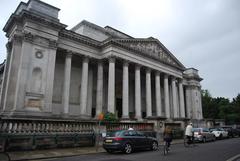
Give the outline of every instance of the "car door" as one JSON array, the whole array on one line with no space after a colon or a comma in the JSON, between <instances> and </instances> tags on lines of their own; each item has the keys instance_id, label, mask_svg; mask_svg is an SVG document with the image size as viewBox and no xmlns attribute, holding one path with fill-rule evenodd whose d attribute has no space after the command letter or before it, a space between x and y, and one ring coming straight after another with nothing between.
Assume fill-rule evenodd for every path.
<instances>
[{"instance_id":1,"label":"car door","mask_svg":"<svg viewBox=\"0 0 240 161\"><path fill-rule=\"evenodd\" d=\"M147 136L145 136L142 132L136 131L137 132L137 136L139 137L137 137L139 145L139 148L145 148L149 146L149 144Z\"/></svg>"},{"instance_id":2,"label":"car door","mask_svg":"<svg viewBox=\"0 0 240 161\"><path fill-rule=\"evenodd\" d=\"M132 130L128 130L128 137L130 142L134 147L135 148L139 148L139 142L138 139L139 141L136 131Z\"/></svg>"}]
</instances>

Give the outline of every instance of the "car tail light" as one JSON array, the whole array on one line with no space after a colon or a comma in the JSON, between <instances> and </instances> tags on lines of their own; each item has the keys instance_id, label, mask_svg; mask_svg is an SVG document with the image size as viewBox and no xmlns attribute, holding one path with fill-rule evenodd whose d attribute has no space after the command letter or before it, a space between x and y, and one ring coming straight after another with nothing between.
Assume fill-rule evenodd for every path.
<instances>
[{"instance_id":1,"label":"car tail light","mask_svg":"<svg viewBox=\"0 0 240 161\"><path fill-rule=\"evenodd\" d=\"M123 140L123 138L119 137L114 138L115 141L119 141Z\"/></svg>"}]
</instances>

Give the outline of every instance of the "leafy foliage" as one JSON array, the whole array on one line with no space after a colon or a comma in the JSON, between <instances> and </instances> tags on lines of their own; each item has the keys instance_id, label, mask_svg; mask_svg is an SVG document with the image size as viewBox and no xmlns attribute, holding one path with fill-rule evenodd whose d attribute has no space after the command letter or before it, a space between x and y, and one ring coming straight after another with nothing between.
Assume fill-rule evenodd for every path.
<instances>
[{"instance_id":1,"label":"leafy foliage","mask_svg":"<svg viewBox=\"0 0 240 161\"><path fill-rule=\"evenodd\" d=\"M104 116L104 121L111 122L117 122L118 120L117 115L113 113L109 112L107 112Z\"/></svg>"},{"instance_id":2,"label":"leafy foliage","mask_svg":"<svg viewBox=\"0 0 240 161\"><path fill-rule=\"evenodd\" d=\"M221 119L223 119L227 122L225 123L231 124L240 123L240 95L239 93L235 99L234 97L232 101L229 100L229 99L222 97L213 98L209 92L208 90L203 90L201 91L202 95L202 102L203 114L204 118Z\"/></svg>"}]
</instances>

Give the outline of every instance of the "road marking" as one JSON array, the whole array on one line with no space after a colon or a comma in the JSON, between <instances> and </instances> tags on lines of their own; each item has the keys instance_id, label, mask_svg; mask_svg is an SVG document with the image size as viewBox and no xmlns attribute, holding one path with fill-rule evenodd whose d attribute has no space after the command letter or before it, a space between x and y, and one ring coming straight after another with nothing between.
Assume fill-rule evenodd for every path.
<instances>
[{"instance_id":1,"label":"road marking","mask_svg":"<svg viewBox=\"0 0 240 161\"><path fill-rule=\"evenodd\" d=\"M231 158L225 161L239 161L234 159L240 159L240 154L239 154L235 156L234 156Z\"/></svg>"}]
</instances>

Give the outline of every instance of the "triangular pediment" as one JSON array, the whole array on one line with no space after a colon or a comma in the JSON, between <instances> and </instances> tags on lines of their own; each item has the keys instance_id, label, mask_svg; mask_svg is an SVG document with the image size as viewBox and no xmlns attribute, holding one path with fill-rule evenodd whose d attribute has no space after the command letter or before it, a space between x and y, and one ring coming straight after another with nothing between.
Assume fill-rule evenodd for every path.
<instances>
[{"instance_id":1,"label":"triangular pediment","mask_svg":"<svg viewBox=\"0 0 240 161\"><path fill-rule=\"evenodd\" d=\"M174 55L158 40L153 38L150 38L146 39L121 39L113 40L118 43L119 43L144 55L159 61L170 65L178 68L183 69L185 68L182 63L180 63Z\"/></svg>"}]
</instances>

